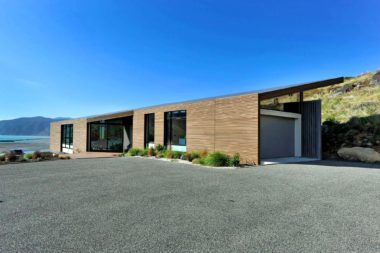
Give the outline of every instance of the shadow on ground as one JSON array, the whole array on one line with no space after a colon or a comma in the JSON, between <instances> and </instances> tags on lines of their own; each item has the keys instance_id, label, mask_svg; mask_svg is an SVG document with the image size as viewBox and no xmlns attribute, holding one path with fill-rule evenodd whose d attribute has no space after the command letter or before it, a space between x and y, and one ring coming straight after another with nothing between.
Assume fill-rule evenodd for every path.
<instances>
[{"instance_id":1,"label":"shadow on ground","mask_svg":"<svg viewBox=\"0 0 380 253\"><path fill-rule=\"evenodd\" d=\"M356 168L375 169L380 169L380 164L378 163L372 163L374 164L369 163L357 162L350 161L334 160L322 160L318 161L314 161L302 163L301 164L313 165L335 167L351 167Z\"/></svg>"}]
</instances>

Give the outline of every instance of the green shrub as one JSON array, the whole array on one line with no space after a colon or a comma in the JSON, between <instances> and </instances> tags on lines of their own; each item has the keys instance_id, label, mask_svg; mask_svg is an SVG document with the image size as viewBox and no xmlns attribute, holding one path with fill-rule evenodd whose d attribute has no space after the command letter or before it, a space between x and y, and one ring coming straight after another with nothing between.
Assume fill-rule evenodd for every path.
<instances>
[{"instance_id":1,"label":"green shrub","mask_svg":"<svg viewBox=\"0 0 380 253\"><path fill-rule=\"evenodd\" d=\"M201 159L199 158L197 158L191 161L193 162L191 163L196 164L202 164L200 163Z\"/></svg>"},{"instance_id":2,"label":"green shrub","mask_svg":"<svg viewBox=\"0 0 380 253\"><path fill-rule=\"evenodd\" d=\"M187 152L183 155L185 155L185 159L191 162L193 160L197 158L200 158L200 155L198 151L193 151L191 152Z\"/></svg>"},{"instance_id":3,"label":"green shrub","mask_svg":"<svg viewBox=\"0 0 380 253\"><path fill-rule=\"evenodd\" d=\"M185 155L186 160L188 161L192 161L191 157L191 153L190 152L186 152Z\"/></svg>"},{"instance_id":4,"label":"green shrub","mask_svg":"<svg viewBox=\"0 0 380 253\"><path fill-rule=\"evenodd\" d=\"M145 149L141 151L143 152L139 155L144 156L148 156L149 150L149 148L145 148Z\"/></svg>"},{"instance_id":5,"label":"green shrub","mask_svg":"<svg viewBox=\"0 0 380 253\"><path fill-rule=\"evenodd\" d=\"M205 158L196 158L192 160L192 163L195 164L205 165Z\"/></svg>"},{"instance_id":6,"label":"green shrub","mask_svg":"<svg viewBox=\"0 0 380 253\"><path fill-rule=\"evenodd\" d=\"M191 154L191 158L190 156L191 161L198 158L202 158L201 157L200 153L196 151L192 151Z\"/></svg>"},{"instance_id":7,"label":"green shrub","mask_svg":"<svg viewBox=\"0 0 380 253\"><path fill-rule=\"evenodd\" d=\"M41 158L44 159L49 159L53 158L53 153L51 152L41 152L40 155L41 153Z\"/></svg>"},{"instance_id":8,"label":"green shrub","mask_svg":"<svg viewBox=\"0 0 380 253\"><path fill-rule=\"evenodd\" d=\"M10 162L16 162L19 158L19 157L16 153L12 152L10 152L6 154L6 160L8 160Z\"/></svg>"},{"instance_id":9,"label":"green shrub","mask_svg":"<svg viewBox=\"0 0 380 253\"><path fill-rule=\"evenodd\" d=\"M164 150L164 146L160 144L157 144L155 148L157 152L160 152Z\"/></svg>"},{"instance_id":10,"label":"green shrub","mask_svg":"<svg viewBox=\"0 0 380 253\"><path fill-rule=\"evenodd\" d=\"M68 155L61 154L57 156L59 157L58 158L62 160L68 160L72 158Z\"/></svg>"},{"instance_id":11,"label":"green shrub","mask_svg":"<svg viewBox=\"0 0 380 253\"><path fill-rule=\"evenodd\" d=\"M174 155L173 151L169 150L166 150L164 153L164 157L170 159L172 159Z\"/></svg>"},{"instance_id":12,"label":"green shrub","mask_svg":"<svg viewBox=\"0 0 380 253\"><path fill-rule=\"evenodd\" d=\"M200 158L201 158L200 152L196 151L191 151L193 152L186 152L184 155L186 160L190 161L190 162L195 159ZM202 152L206 152L208 151L204 151Z\"/></svg>"},{"instance_id":13,"label":"green shrub","mask_svg":"<svg viewBox=\"0 0 380 253\"><path fill-rule=\"evenodd\" d=\"M156 153L156 158L161 158L165 157L164 152L161 151Z\"/></svg>"},{"instance_id":14,"label":"green shrub","mask_svg":"<svg viewBox=\"0 0 380 253\"><path fill-rule=\"evenodd\" d=\"M154 156L156 155L156 152L154 148L149 148L148 152L148 156L151 156L149 157Z\"/></svg>"},{"instance_id":15,"label":"green shrub","mask_svg":"<svg viewBox=\"0 0 380 253\"><path fill-rule=\"evenodd\" d=\"M128 150L127 155L128 156L136 156L141 155L143 154L143 150L138 148L132 148Z\"/></svg>"},{"instance_id":16,"label":"green shrub","mask_svg":"<svg viewBox=\"0 0 380 253\"><path fill-rule=\"evenodd\" d=\"M32 153L26 153L28 154L24 154L24 159L28 159L28 160L32 159L33 155Z\"/></svg>"},{"instance_id":17,"label":"green shrub","mask_svg":"<svg viewBox=\"0 0 380 253\"><path fill-rule=\"evenodd\" d=\"M0 162L6 161L5 160L6 154L2 153L0 153Z\"/></svg>"},{"instance_id":18,"label":"green shrub","mask_svg":"<svg viewBox=\"0 0 380 253\"><path fill-rule=\"evenodd\" d=\"M39 151L35 151L32 156L33 161L34 160L38 160L36 159L41 158L41 152Z\"/></svg>"},{"instance_id":19,"label":"green shrub","mask_svg":"<svg viewBox=\"0 0 380 253\"><path fill-rule=\"evenodd\" d=\"M199 156L202 158L203 158L207 157L208 153L208 151L207 150L203 150L199 152Z\"/></svg>"},{"instance_id":20,"label":"green shrub","mask_svg":"<svg viewBox=\"0 0 380 253\"><path fill-rule=\"evenodd\" d=\"M174 151L173 154L173 158L176 159L180 159L183 153L184 152Z\"/></svg>"},{"instance_id":21,"label":"green shrub","mask_svg":"<svg viewBox=\"0 0 380 253\"><path fill-rule=\"evenodd\" d=\"M237 167L240 165L240 154L237 153L233 155L231 159L230 157L230 166Z\"/></svg>"},{"instance_id":22,"label":"green shrub","mask_svg":"<svg viewBox=\"0 0 380 253\"><path fill-rule=\"evenodd\" d=\"M205 164L210 166L217 167L229 166L230 164L230 157L224 153L218 151L213 153L208 154L206 158L205 159Z\"/></svg>"}]
</instances>

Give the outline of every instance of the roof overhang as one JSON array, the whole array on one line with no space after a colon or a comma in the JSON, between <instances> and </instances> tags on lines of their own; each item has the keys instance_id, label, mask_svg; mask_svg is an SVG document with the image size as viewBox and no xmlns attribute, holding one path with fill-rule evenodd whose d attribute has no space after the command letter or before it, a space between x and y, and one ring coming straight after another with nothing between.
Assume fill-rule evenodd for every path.
<instances>
[{"instance_id":1,"label":"roof overhang","mask_svg":"<svg viewBox=\"0 0 380 253\"><path fill-rule=\"evenodd\" d=\"M259 92L259 99L262 100L269 99L281 96L286 95L292 94L314 89L319 88L325 87L337 84L343 83L345 79L344 77L339 77L337 78L329 79L315 82L305 83L297 85L290 86L279 88Z\"/></svg>"},{"instance_id":2,"label":"roof overhang","mask_svg":"<svg viewBox=\"0 0 380 253\"><path fill-rule=\"evenodd\" d=\"M87 118L87 122L92 122L106 120L121 118L127 117L129 116L133 116L134 111L132 110L128 111L126 111L113 113L100 115L92 116Z\"/></svg>"}]
</instances>

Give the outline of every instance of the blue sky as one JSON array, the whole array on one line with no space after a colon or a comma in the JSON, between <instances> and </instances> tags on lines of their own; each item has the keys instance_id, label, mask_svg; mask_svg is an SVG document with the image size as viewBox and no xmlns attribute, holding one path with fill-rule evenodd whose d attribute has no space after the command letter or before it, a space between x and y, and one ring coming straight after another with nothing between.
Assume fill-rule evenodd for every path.
<instances>
[{"instance_id":1,"label":"blue sky","mask_svg":"<svg viewBox=\"0 0 380 253\"><path fill-rule=\"evenodd\" d=\"M380 68L380 0L354 0L283 1L279 0L253 1L196 1L151 1L135 0L111 1L83 0L79 1L61 0L0 0L0 119L9 119L23 116L76 117L129 109L151 105L267 88L334 77L355 75Z\"/></svg>"}]
</instances>

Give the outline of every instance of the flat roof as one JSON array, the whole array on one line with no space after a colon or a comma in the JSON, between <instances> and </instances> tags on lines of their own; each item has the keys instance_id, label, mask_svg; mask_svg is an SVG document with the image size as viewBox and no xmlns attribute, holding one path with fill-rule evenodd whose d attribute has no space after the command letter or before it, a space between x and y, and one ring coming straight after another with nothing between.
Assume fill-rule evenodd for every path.
<instances>
[{"instance_id":1,"label":"flat roof","mask_svg":"<svg viewBox=\"0 0 380 253\"><path fill-rule=\"evenodd\" d=\"M289 94L296 93L318 88L324 87L341 83L343 83L345 79L344 77L335 78L317 81L290 85L266 89L237 93L206 98L190 100L178 102L168 103L144 107L121 111L109 113L90 116L80 118L86 118L90 121L94 121L108 119L106 118L124 117L133 115L133 111L138 110L168 106L182 104L192 103L223 98L252 94L259 94L260 100L267 99Z\"/></svg>"}]
</instances>

